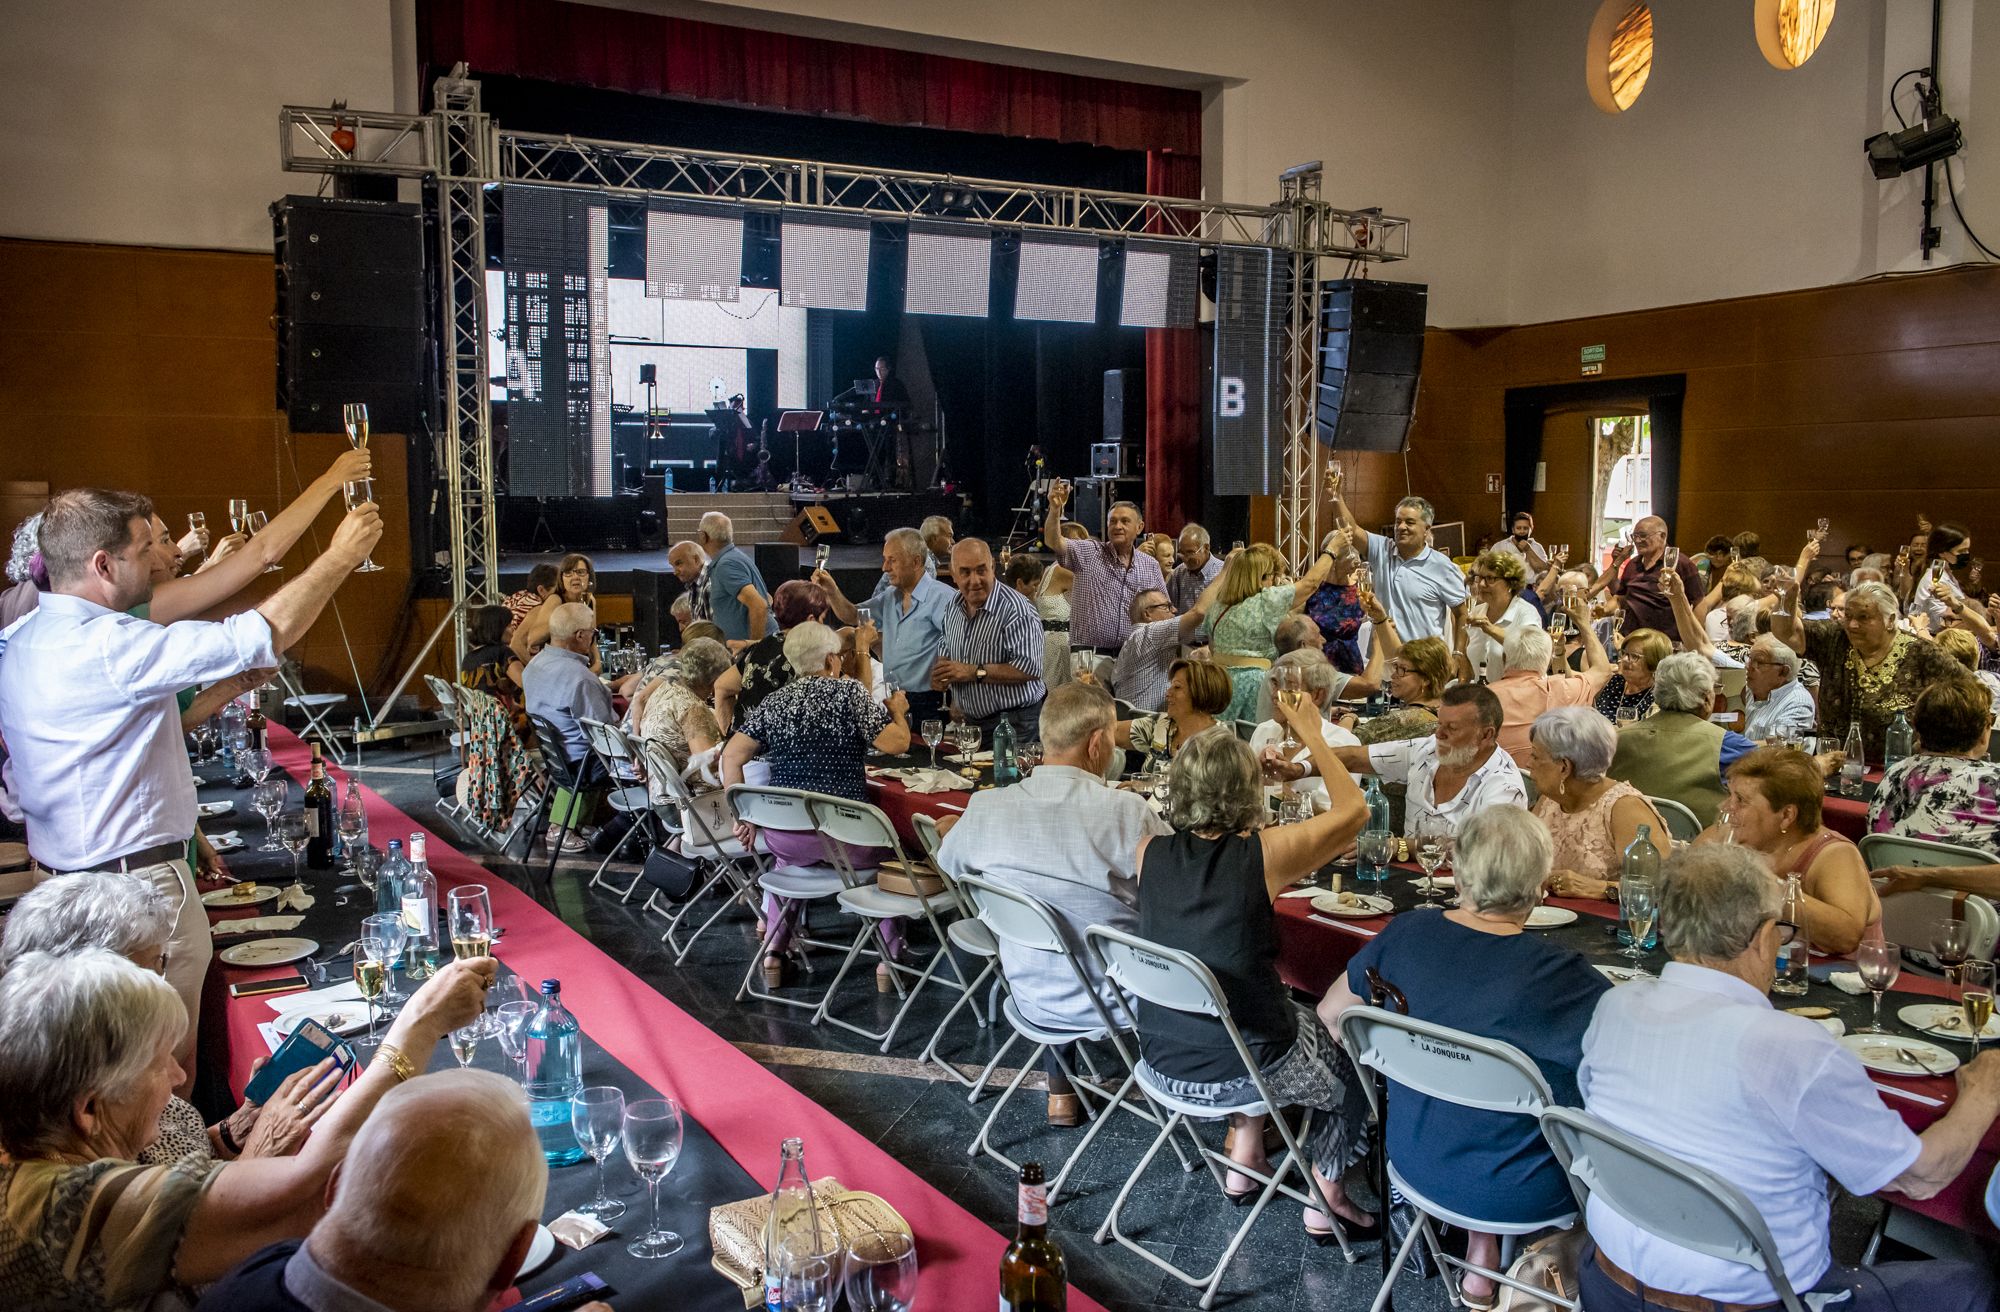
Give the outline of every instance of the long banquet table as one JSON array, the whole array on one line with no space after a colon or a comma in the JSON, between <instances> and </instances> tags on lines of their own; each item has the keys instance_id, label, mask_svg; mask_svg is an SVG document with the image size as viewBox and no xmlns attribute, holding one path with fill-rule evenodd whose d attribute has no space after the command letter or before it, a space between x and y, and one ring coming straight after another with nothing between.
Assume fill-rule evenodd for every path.
<instances>
[{"instance_id":1,"label":"long banquet table","mask_svg":"<svg viewBox=\"0 0 2000 1312\"><path fill-rule=\"evenodd\" d=\"M708 1266L707 1208L769 1190L775 1180L780 1141L794 1135L804 1138L810 1172L883 1197L903 1216L917 1236L923 1301L934 1308L992 1306L998 1298L998 1264L1008 1239L966 1211L860 1134L702 1025L528 896L363 785L372 842L423 832L442 900L454 886L481 884L489 889L496 924L505 932L493 949L505 976L492 1001L551 976L562 980L564 1001L585 1032L585 1082L620 1084L634 1097L661 1090L676 1098L689 1120L683 1158L662 1185L663 1222L683 1235L688 1246L673 1258L647 1262L626 1256L623 1246L645 1219L645 1196L627 1167L612 1167L613 1191L628 1204L611 1237L579 1252L559 1247L553 1261L518 1287L527 1296L591 1270L609 1281L620 1305L741 1311L738 1292ZM275 1016L267 998L230 999L227 984L298 970L298 966L233 968L217 960L205 988L202 1048L205 1064L227 1072L232 1097L241 1094L252 1062L270 1049L259 1026ZM248 809L248 790L214 783L201 789L202 801L233 800L235 812L203 822L208 831L239 830L249 847L229 858L236 875L282 884L290 878L290 857L253 852L266 830ZM295 933L318 940L323 958L356 936L369 896L357 888L348 906L338 906L338 872L307 872L316 903ZM595 1182L589 1162L552 1172L546 1220L588 1198ZM278 767L296 784L307 772L308 750L295 736L274 727L269 740ZM475 1065L510 1070L488 1043L482 1043ZM1100 1304L1072 1289L1070 1306L1100 1312ZM430 1069L447 1069L453 1059L441 1044ZM329 763L328 773L344 792L346 774Z\"/></svg>"},{"instance_id":2,"label":"long banquet table","mask_svg":"<svg viewBox=\"0 0 2000 1312\"><path fill-rule=\"evenodd\" d=\"M1290 986L1311 996L1321 996L1366 941L1388 924L1389 916L1333 922L1313 914L1308 898L1282 898L1276 903L1280 943L1280 972ZM1984 1210L1985 1183L2000 1163L2000 1123L1990 1129L1964 1172L1949 1186L1931 1199L1917 1200L1886 1193L1882 1196L1894 1205L1944 1223L1989 1242L2000 1241L2000 1234ZM1625 961L1617 941L1611 903L1554 898L1549 904L1579 913L1574 924L1543 931L1598 963L1615 964ZM1942 1117L1958 1092L1951 1076L1906 1078L1871 1073L1885 1101L1919 1132ZM912 852L917 851L911 820L918 812L939 816L963 811L972 791L912 794L898 781L870 777L870 798L891 820ZM1883 1002L1884 1024L1897 1033L1920 1037L1896 1018L1896 1010L1911 1003L1951 996L1945 982L1906 970ZM1825 981L1829 963L1816 964L1805 1002L1830 1008L1850 1031L1867 1022L1869 999L1846 994ZM1381 891L1395 902L1397 915L1412 910L1419 900L1409 868L1393 873ZM1835 823L1835 802L1864 817L1866 802L1829 799L1829 823ZM1646 968L1656 972L1664 957L1656 951L1647 957ZM884 762L893 765L927 764L927 756ZM1900 1092L1934 1100L1936 1105L1911 1101ZM983 771L977 787L988 787L989 774Z\"/></svg>"}]
</instances>

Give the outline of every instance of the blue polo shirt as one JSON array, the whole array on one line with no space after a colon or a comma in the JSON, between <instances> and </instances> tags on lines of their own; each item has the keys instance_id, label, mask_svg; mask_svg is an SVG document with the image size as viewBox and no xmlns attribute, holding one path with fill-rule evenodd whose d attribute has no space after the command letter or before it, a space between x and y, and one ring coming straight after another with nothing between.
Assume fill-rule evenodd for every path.
<instances>
[{"instance_id":1,"label":"blue polo shirt","mask_svg":"<svg viewBox=\"0 0 2000 1312\"><path fill-rule=\"evenodd\" d=\"M1451 559L1430 546L1408 560L1398 555L1392 535L1371 531L1368 541L1368 553L1375 591L1394 618L1400 636L1406 643L1422 637L1440 637L1449 642L1450 612L1468 598L1465 575Z\"/></svg>"},{"instance_id":2,"label":"blue polo shirt","mask_svg":"<svg viewBox=\"0 0 2000 1312\"><path fill-rule=\"evenodd\" d=\"M718 554L708 568L709 603L713 620L730 640L752 640L777 632L777 625L768 608L770 592L750 555L741 548L732 544ZM752 635L748 629L750 614L738 595L746 584L752 586L767 602L766 632Z\"/></svg>"},{"instance_id":3,"label":"blue polo shirt","mask_svg":"<svg viewBox=\"0 0 2000 1312\"><path fill-rule=\"evenodd\" d=\"M907 691L928 691L932 673L941 648L947 611L958 595L955 589L931 576L920 577L905 608L899 592L885 575L864 605L882 634L881 659L885 674L897 688Z\"/></svg>"}]
</instances>

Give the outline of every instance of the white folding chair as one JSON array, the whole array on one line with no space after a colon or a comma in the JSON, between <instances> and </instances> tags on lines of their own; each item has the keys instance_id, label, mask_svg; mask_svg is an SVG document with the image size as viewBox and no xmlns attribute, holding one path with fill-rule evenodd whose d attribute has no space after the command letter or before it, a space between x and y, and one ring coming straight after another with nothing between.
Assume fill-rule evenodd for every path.
<instances>
[{"instance_id":1,"label":"white folding chair","mask_svg":"<svg viewBox=\"0 0 2000 1312\"><path fill-rule=\"evenodd\" d=\"M1904 946L1905 955L1929 969L1939 969L1939 963L1928 949L1934 924L1942 918L1967 921L1970 931L1969 957L1981 960L1990 959L2000 938L2000 909L1986 897L1942 888L1924 888L1881 898L1883 937ZM1893 866L1941 867L1994 865L1993 855L1978 849L1894 834L1868 834L1859 841L1859 850L1870 872Z\"/></svg>"},{"instance_id":2,"label":"white folding chair","mask_svg":"<svg viewBox=\"0 0 2000 1312\"><path fill-rule=\"evenodd\" d=\"M452 720L452 727L447 736L448 745L461 770L464 764L464 749L463 720L455 686L436 675L426 673L422 678L444 714ZM455 796L440 797L435 804L440 812L461 823L467 819ZM433 766L434 777L442 780L444 775Z\"/></svg>"},{"instance_id":3,"label":"white folding chair","mask_svg":"<svg viewBox=\"0 0 2000 1312\"><path fill-rule=\"evenodd\" d=\"M1665 824L1670 838L1678 842L1692 842L1702 830L1703 826L1689 807L1670 798L1647 796L1646 800L1652 805Z\"/></svg>"},{"instance_id":4,"label":"white folding chair","mask_svg":"<svg viewBox=\"0 0 2000 1312\"><path fill-rule=\"evenodd\" d=\"M300 732L300 738L317 738L336 761L345 764L346 755L337 738L337 731L328 722L332 713L348 701L347 695L339 693L307 693L289 664L280 664L276 678L285 694L281 705L299 711L307 722Z\"/></svg>"},{"instance_id":5,"label":"white folding chair","mask_svg":"<svg viewBox=\"0 0 2000 1312\"><path fill-rule=\"evenodd\" d=\"M798 833L818 833L818 826L808 803L813 794L800 790L741 784L729 786L725 796L739 820L761 829ZM811 903L838 897L848 886L841 870L829 861L804 866L772 864L758 874L757 883L763 892L807 903L797 941L805 946L844 951L852 945L813 938L804 932ZM832 984L818 1000L787 998L757 986L764 952L754 953L737 995L738 1002L747 997L814 1013L815 1024L832 990ZM864 923L860 937L864 941L873 924Z\"/></svg>"},{"instance_id":6,"label":"white folding chair","mask_svg":"<svg viewBox=\"0 0 2000 1312\"><path fill-rule=\"evenodd\" d=\"M626 731L615 725L581 716L577 717L590 749L606 772L608 790L605 798L614 811L631 819L631 825L604 858L586 886L603 886L620 895L622 901L629 901L640 880L636 869L624 890L618 890L605 880L606 870L636 835L654 845L665 838L646 785L638 746Z\"/></svg>"},{"instance_id":7,"label":"white folding chair","mask_svg":"<svg viewBox=\"0 0 2000 1312\"><path fill-rule=\"evenodd\" d=\"M993 1072L1019 1034L1010 1034L976 1079L965 1074L960 1067L937 1056L940 1041L958 1011L971 1002L973 1016L982 1030L997 1020L1000 993L1006 986L999 974L998 946L991 930L976 917L976 912L955 879L938 858L940 840L935 817L919 812L912 816L913 827L930 863L953 898L959 914L946 925L946 934L953 947L983 963L979 972L968 988L943 1016L918 1060L936 1064L950 1078L969 1089L967 1101L976 1104ZM986 1008L983 1014L976 999L982 986L990 987Z\"/></svg>"},{"instance_id":8,"label":"white folding chair","mask_svg":"<svg viewBox=\"0 0 2000 1312\"><path fill-rule=\"evenodd\" d=\"M682 963L700 936L733 905L741 904L756 912L757 879L762 865L757 852L741 845L729 825L718 831L662 746L649 741L641 745L650 783L660 791L662 806L673 808L682 819L678 844L682 855L704 862L710 875L678 908L661 903L657 891L649 897L643 908L669 916L662 940L673 952L676 966ZM719 889L728 890L720 903L682 945L674 937L704 896Z\"/></svg>"},{"instance_id":9,"label":"white folding chair","mask_svg":"<svg viewBox=\"0 0 2000 1312\"><path fill-rule=\"evenodd\" d=\"M1228 1265L1271 1200L1280 1192L1327 1215L1344 1258L1351 1264L1358 1258L1336 1212L1321 1190L1299 1143L1314 1113L1309 1109L1295 1134L1269 1090L1232 1017L1221 987L1204 963L1191 955L1103 925L1086 929L1086 943L1120 993L1163 1009L1213 1018L1224 1026L1256 1096L1231 1107L1188 1102L1169 1092L1142 1059L1133 1066L1136 1085L1151 1105L1167 1114L1160 1131L1119 1192L1094 1238L1101 1245L1108 1237L1190 1286L1202 1290L1199 1306L1209 1309ZM1219 1191L1226 1189L1225 1168L1259 1181L1264 1186L1209 1273L1199 1275L1181 1269L1121 1230L1119 1222L1123 1205L1157 1153L1177 1129L1197 1121L1223 1119L1232 1115L1267 1116L1280 1135L1286 1150L1276 1168L1268 1173L1251 1170L1204 1143L1199 1148ZM1294 1171L1301 1175L1310 1194L1286 1182Z\"/></svg>"},{"instance_id":10,"label":"white folding chair","mask_svg":"<svg viewBox=\"0 0 2000 1312\"><path fill-rule=\"evenodd\" d=\"M1554 1102L1552 1092L1532 1059L1513 1046L1366 1005L1345 1011L1340 1020L1341 1042L1357 1065L1369 1067L1411 1092L1467 1108L1536 1118ZM1526 1222L1496 1222L1452 1211L1409 1185L1392 1157L1387 1160L1388 1180L1418 1214L1375 1297L1369 1312L1378 1312L1392 1298L1394 1283L1420 1237L1440 1269L1474 1272L1565 1307L1576 1308L1575 1302L1448 1253L1440 1245L1431 1222L1513 1239L1553 1227L1568 1227L1577 1219L1574 1209ZM1362 1081L1378 1123L1386 1124L1389 1108L1382 1106L1373 1080ZM1461 1299L1454 1276L1454 1305ZM1510 1264L1503 1249L1501 1268Z\"/></svg>"},{"instance_id":11,"label":"white folding chair","mask_svg":"<svg viewBox=\"0 0 2000 1312\"><path fill-rule=\"evenodd\" d=\"M1702 1255L1749 1266L1769 1280L1786 1312L1807 1312L1806 1306L1789 1283L1776 1245L1762 1216L1734 1185L1714 1173L1679 1160L1577 1109L1557 1106L1545 1109L1539 1119L1544 1135L1567 1172L1581 1208L1593 1197L1631 1224L1659 1238Z\"/></svg>"}]
</instances>

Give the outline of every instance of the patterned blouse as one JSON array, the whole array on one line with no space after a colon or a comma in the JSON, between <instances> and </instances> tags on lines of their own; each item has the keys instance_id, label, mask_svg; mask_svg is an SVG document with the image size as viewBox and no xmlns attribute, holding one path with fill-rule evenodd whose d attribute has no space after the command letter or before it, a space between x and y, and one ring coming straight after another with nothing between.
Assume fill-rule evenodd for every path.
<instances>
[{"instance_id":1,"label":"patterned blouse","mask_svg":"<svg viewBox=\"0 0 2000 1312\"><path fill-rule=\"evenodd\" d=\"M173 1261L188 1221L219 1165L205 1156L190 1156L168 1166L149 1166L109 1159L85 1163L46 1161L0 1162L0 1292L13 1312L124 1312L145 1307L158 1295L174 1290Z\"/></svg>"},{"instance_id":2,"label":"patterned blouse","mask_svg":"<svg viewBox=\"0 0 2000 1312\"><path fill-rule=\"evenodd\" d=\"M1641 795L1636 787L1626 781L1613 781L1590 807L1575 813L1565 812L1553 797L1543 796L1531 810L1547 825L1554 840L1554 868L1570 870L1590 878L1616 880L1622 869L1622 852L1615 844L1612 831L1612 810L1621 799ZM1658 834L1655 846L1666 849L1668 835Z\"/></svg>"},{"instance_id":3,"label":"patterned blouse","mask_svg":"<svg viewBox=\"0 0 2000 1312\"><path fill-rule=\"evenodd\" d=\"M1877 787L1867 815L1869 833L1886 833L1977 848L2000 860L2000 764L1989 760L1916 754L1891 767Z\"/></svg>"},{"instance_id":4,"label":"patterned blouse","mask_svg":"<svg viewBox=\"0 0 2000 1312\"><path fill-rule=\"evenodd\" d=\"M865 753L889 720L888 714L855 679L816 676L793 681L765 699L743 724L740 732L762 745L762 756L770 763L772 787L799 789L860 801L866 801Z\"/></svg>"},{"instance_id":5,"label":"patterned blouse","mask_svg":"<svg viewBox=\"0 0 2000 1312\"><path fill-rule=\"evenodd\" d=\"M744 649L737 658L737 665L742 677L742 687L736 704L739 718L752 712L771 694L792 681L796 674L784 655L782 634L772 634Z\"/></svg>"},{"instance_id":6,"label":"patterned blouse","mask_svg":"<svg viewBox=\"0 0 2000 1312\"><path fill-rule=\"evenodd\" d=\"M191 1104L175 1095L170 1097L158 1120L158 1132L154 1143L139 1155L138 1161L143 1165L170 1165L188 1156L198 1156L206 1160L213 1155L212 1145L199 1113Z\"/></svg>"},{"instance_id":7,"label":"patterned blouse","mask_svg":"<svg viewBox=\"0 0 2000 1312\"><path fill-rule=\"evenodd\" d=\"M712 742L721 740L721 729L708 702L678 678L668 678L648 698L640 731L641 739L661 745L679 769L685 770L691 750L687 731L690 725Z\"/></svg>"},{"instance_id":8,"label":"patterned blouse","mask_svg":"<svg viewBox=\"0 0 2000 1312\"><path fill-rule=\"evenodd\" d=\"M1628 692L1622 673L1613 673L1595 700L1594 708L1607 719L1616 723L1620 710L1635 709L1640 719L1646 717L1654 708L1654 690L1650 687L1641 692Z\"/></svg>"},{"instance_id":9,"label":"patterned blouse","mask_svg":"<svg viewBox=\"0 0 2000 1312\"><path fill-rule=\"evenodd\" d=\"M1324 639L1324 653L1337 670L1350 675L1360 674L1365 667L1365 658L1358 645L1358 635L1365 618L1355 586L1328 584L1319 586L1307 601L1304 612L1317 626Z\"/></svg>"},{"instance_id":10,"label":"patterned blouse","mask_svg":"<svg viewBox=\"0 0 2000 1312\"><path fill-rule=\"evenodd\" d=\"M1841 623L1827 621L1804 621L1807 649L1801 654L1815 662L1822 675L1818 692L1819 734L1842 742L1852 720L1860 721L1869 760L1883 759L1885 730L1898 712L1908 713L1923 688L1961 670L1956 661L1935 644L1898 630L1883 661L1869 669L1852 647Z\"/></svg>"}]
</instances>

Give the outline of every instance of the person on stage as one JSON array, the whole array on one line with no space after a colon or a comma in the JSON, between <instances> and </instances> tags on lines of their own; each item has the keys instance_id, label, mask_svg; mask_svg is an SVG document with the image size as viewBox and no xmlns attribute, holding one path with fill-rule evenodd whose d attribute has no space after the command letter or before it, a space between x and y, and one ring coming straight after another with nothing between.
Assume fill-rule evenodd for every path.
<instances>
[{"instance_id":1,"label":"person on stage","mask_svg":"<svg viewBox=\"0 0 2000 1312\"><path fill-rule=\"evenodd\" d=\"M901 380L894 375L894 358L885 354L877 357L874 362L874 373L877 381L872 399L876 404L886 406L908 406L911 402L910 393Z\"/></svg>"}]
</instances>

